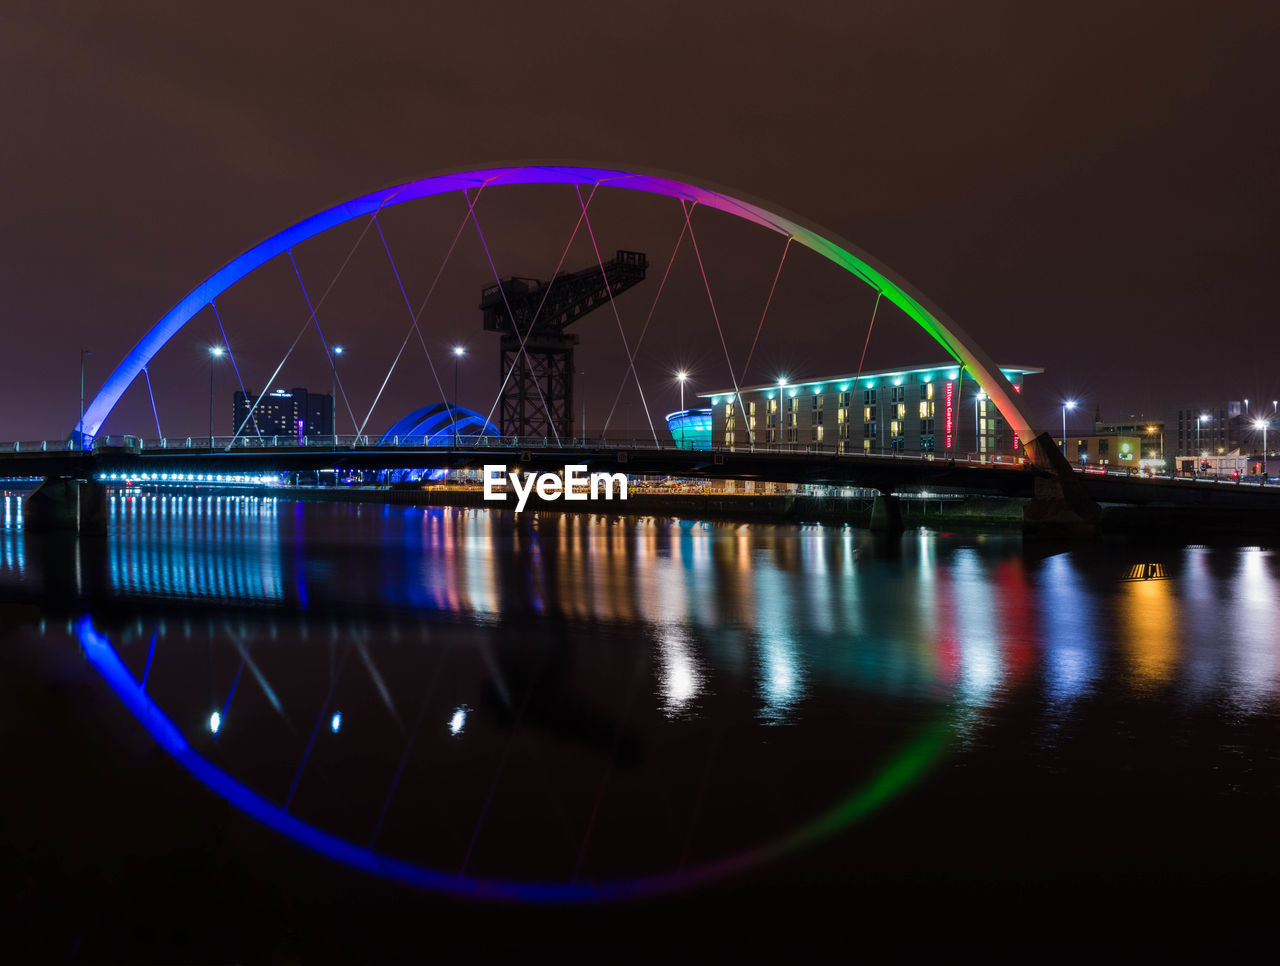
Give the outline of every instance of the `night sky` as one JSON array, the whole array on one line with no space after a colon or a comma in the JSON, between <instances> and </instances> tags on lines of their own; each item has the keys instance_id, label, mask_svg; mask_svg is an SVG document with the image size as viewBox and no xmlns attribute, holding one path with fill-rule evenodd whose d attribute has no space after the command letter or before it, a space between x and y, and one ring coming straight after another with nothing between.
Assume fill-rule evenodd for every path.
<instances>
[{"instance_id":1,"label":"night sky","mask_svg":"<svg viewBox=\"0 0 1280 966\"><path fill-rule=\"evenodd\" d=\"M64 438L77 420L80 347L89 348L88 397L149 327L201 279L259 240L336 202L425 174L521 159L589 160L622 168L662 168L763 198L846 237L898 271L940 305L1001 363L1044 366L1027 391L1049 427L1065 394L1081 398L1087 412L1157 414L1181 400L1280 398L1280 342L1274 317L1277 205L1280 8L1270 3L1071 3L982 2L297 4L7 2L0 9L0 159L5 204L0 224L0 440ZM856 370L875 297L808 253L790 253L746 381ZM360 421L407 331L408 317L376 234L362 243L319 317L328 338L351 346L343 382ZM655 419L680 401L669 372L688 365L698 391L728 386L728 369L687 240L636 360ZM422 323L447 396L453 391L449 344L464 342L460 401L486 411L496 388L496 338L480 331L479 288L493 278L473 229L465 230ZM707 211L693 220L736 370L744 363L782 250L781 239ZM260 389L308 316L288 261L273 263L218 302L246 384ZM549 277L579 213L571 188L483 196L476 209L500 273ZM647 250L651 279L618 300L623 329L635 341L682 223L675 200L603 193L590 209L601 250ZM166 435L205 433L213 319L206 310L158 357L150 370ZM383 224L411 303L420 304L466 210L457 195L387 213ZM598 427L624 379L617 322L600 312L579 324L589 425ZM409 409L441 397L415 340L365 428L379 432ZM905 365L941 357L897 312L881 311L866 364ZM297 249L298 266L312 294L324 289L359 235L359 224ZM274 384L328 391L331 376L312 330ZM133 387L103 430L155 435L145 388ZM233 375L217 371L217 432L228 432ZM642 424L639 395L623 392L610 429ZM564 267L583 268L595 257L580 236Z\"/></svg>"}]
</instances>

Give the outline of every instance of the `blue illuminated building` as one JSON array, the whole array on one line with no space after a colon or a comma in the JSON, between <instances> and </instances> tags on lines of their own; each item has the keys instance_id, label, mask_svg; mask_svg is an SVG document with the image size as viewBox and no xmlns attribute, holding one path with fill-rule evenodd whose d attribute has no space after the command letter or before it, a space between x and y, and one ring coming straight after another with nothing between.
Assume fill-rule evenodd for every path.
<instances>
[{"instance_id":1,"label":"blue illuminated building","mask_svg":"<svg viewBox=\"0 0 1280 966\"><path fill-rule=\"evenodd\" d=\"M707 408L676 411L665 416L667 424L678 448L693 450L705 450L711 448L712 430L712 410Z\"/></svg>"},{"instance_id":2,"label":"blue illuminated building","mask_svg":"<svg viewBox=\"0 0 1280 966\"><path fill-rule=\"evenodd\" d=\"M379 445L402 445L444 447L453 446L456 439L460 445L473 445L479 436L497 437L501 434L494 425L478 413L465 408L441 402L414 410L396 422L379 440ZM424 479L441 480L447 476L447 470L398 469L385 472L384 482L417 482Z\"/></svg>"}]
</instances>

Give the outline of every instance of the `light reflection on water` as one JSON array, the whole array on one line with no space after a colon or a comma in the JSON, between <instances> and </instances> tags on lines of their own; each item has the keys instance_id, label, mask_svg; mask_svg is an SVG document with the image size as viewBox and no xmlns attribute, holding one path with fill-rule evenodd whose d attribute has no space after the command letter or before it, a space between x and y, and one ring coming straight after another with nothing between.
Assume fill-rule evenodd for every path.
<instances>
[{"instance_id":1,"label":"light reflection on water","mask_svg":"<svg viewBox=\"0 0 1280 966\"><path fill-rule=\"evenodd\" d=\"M1167 579L1125 580L1141 557L1121 546L1086 544L1046 550L1012 536L909 533L888 541L851 528L712 524L661 519L292 503L262 499L130 495L113 499L107 540L54 543L12 530L0 532L0 594L63 600L65 610L105 614L122 666L195 746L208 745L210 713L218 712L217 759L258 795L356 842L366 842L375 819L379 843L431 868L494 869L487 841L503 842L504 796L526 796L528 756L570 803L550 811L566 828L571 870L583 868L588 839L600 871L645 876L684 863L685 850L640 838L635 854L610 862L602 800L623 814L664 815L651 834L695 844L710 815L729 814L787 773L771 748L812 764L804 787L788 785L789 836L743 828L694 849L690 869L777 855L783 842L810 841L812 824L921 729L945 721L955 749L980 748L1006 708L1029 708L1067 741L1078 709L1104 688L1149 701L1218 703L1244 714L1265 713L1280 691L1277 555L1263 548L1166 547L1157 552ZM758 773L706 784L711 761L731 754ZM434 814L441 840L423 844L410 831L407 815ZM362 798L347 814L324 795L330 778ZM870 725L895 735L863 749L849 738ZM833 749L855 755L846 769L831 767ZM141 613L121 622L120 601Z\"/></svg>"}]
</instances>

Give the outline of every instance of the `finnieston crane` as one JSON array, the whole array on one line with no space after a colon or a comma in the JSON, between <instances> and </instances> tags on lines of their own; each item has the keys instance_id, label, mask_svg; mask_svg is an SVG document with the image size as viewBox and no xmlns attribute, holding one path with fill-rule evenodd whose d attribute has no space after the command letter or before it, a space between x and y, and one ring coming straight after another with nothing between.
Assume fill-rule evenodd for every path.
<instances>
[{"instance_id":1,"label":"finnieston crane","mask_svg":"<svg viewBox=\"0 0 1280 966\"><path fill-rule=\"evenodd\" d=\"M550 282L514 276L482 288L483 329L500 333L500 376L502 388L499 412L499 430L505 436L553 437L570 438L574 435L573 414L574 347L580 342L578 334L566 332L568 326L645 279L648 263L645 253L617 250L613 260L580 271L558 274Z\"/></svg>"}]
</instances>

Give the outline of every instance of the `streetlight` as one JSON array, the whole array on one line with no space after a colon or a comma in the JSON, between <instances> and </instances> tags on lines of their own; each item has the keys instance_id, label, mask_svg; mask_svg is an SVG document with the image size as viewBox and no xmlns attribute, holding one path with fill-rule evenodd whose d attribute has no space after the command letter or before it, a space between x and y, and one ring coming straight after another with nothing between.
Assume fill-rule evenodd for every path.
<instances>
[{"instance_id":1,"label":"streetlight","mask_svg":"<svg viewBox=\"0 0 1280 966\"><path fill-rule=\"evenodd\" d=\"M1065 456L1066 450L1066 411L1075 409L1077 405L1077 400L1064 400L1062 407L1062 449Z\"/></svg>"},{"instance_id":2,"label":"streetlight","mask_svg":"<svg viewBox=\"0 0 1280 966\"><path fill-rule=\"evenodd\" d=\"M209 406L209 440L210 452L214 451L215 446L214 442L213 421L214 381L214 362L223 355L223 346L215 345L210 347L210 373Z\"/></svg>"},{"instance_id":3,"label":"streetlight","mask_svg":"<svg viewBox=\"0 0 1280 966\"><path fill-rule=\"evenodd\" d=\"M458 371L460 358L465 354L465 348L461 346L453 346L454 366L454 378L453 411L451 414L453 424L454 446L456 448L458 444L457 417L456 415L458 394Z\"/></svg>"},{"instance_id":4,"label":"streetlight","mask_svg":"<svg viewBox=\"0 0 1280 966\"><path fill-rule=\"evenodd\" d=\"M1201 448L1201 425L1210 418L1207 413L1201 413L1198 417L1196 424L1197 433L1196 437L1197 441L1196 447L1197 451L1197 462L1195 475L1199 476L1200 465L1203 458L1204 454Z\"/></svg>"},{"instance_id":5,"label":"streetlight","mask_svg":"<svg viewBox=\"0 0 1280 966\"><path fill-rule=\"evenodd\" d=\"M685 384L689 375L686 371L682 370L676 373L676 378L679 384L680 389L681 433L680 446L684 449L685 433L685 426L687 419L685 415L685 399L684 394Z\"/></svg>"},{"instance_id":6,"label":"streetlight","mask_svg":"<svg viewBox=\"0 0 1280 966\"><path fill-rule=\"evenodd\" d=\"M85 357L92 354L90 350L81 347L80 354L80 420L78 430L78 438L79 440L78 449L83 451L84 447L84 383Z\"/></svg>"},{"instance_id":7,"label":"streetlight","mask_svg":"<svg viewBox=\"0 0 1280 966\"><path fill-rule=\"evenodd\" d=\"M783 441L785 433L783 429L784 423L784 414L786 411L783 400L783 390L787 384L788 380L787 376L779 376L778 381L778 422L777 426L778 432L778 449L780 453L783 449Z\"/></svg>"},{"instance_id":8,"label":"streetlight","mask_svg":"<svg viewBox=\"0 0 1280 966\"><path fill-rule=\"evenodd\" d=\"M338 444L338 437L336 423L336 373L337 357L341 356L344 352L344 347L339 345L335 345L332 350L332 370L331 393L331 428L335 449Z\"/></svg>"},{"instance_id":9,"label":"streetlight","mask_svg":"<svg viewBox=\"0 0 1280 966\"><path fill-rule=\"evenodd\" d=\"M1267 433L1269 426L1269 420L1259 418L1254 421L1254 430L1261 429L1263 436L1263 475L1266 476L1267 442Z\"/></svg>"}]
</instances>

